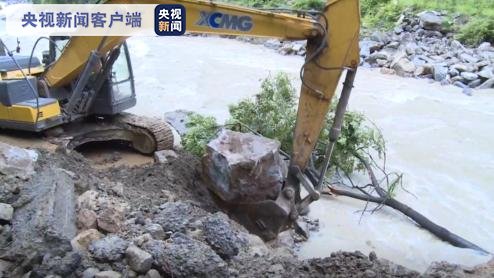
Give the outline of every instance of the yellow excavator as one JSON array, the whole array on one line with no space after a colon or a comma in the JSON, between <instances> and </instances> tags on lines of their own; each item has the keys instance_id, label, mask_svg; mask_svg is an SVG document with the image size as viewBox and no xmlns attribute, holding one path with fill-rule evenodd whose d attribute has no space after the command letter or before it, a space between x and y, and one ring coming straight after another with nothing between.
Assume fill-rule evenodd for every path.
<instances>
[{"instance_id":1,"label":"yellow excavator","mask_svg":"<svg viewBox=\"0 0 494 278\"><path fill-rule=\"evenodd\" d=\"M336 118L330 133L330 141L326 153L325 165L329 163L334 144L337 140L359 62L359 41L360 21L359 0L328 0L323 11L259 10L201 0L108 0L103 4L182 4L186 10L186 32L278 38L285 40L307 40L306 60L300 71L301 87L291 160L287 180L276 198L253 204L244 204L235 208L243 212L244 223L248 229L266 239L274 238L281 231L293 225L299 214L312 202L318 199L324 170L316 177L308 177L305 170L319 135L342 73L346 72L344 85L337 105ZM7 50L8 55L0 58L0 128L41 132L56 129L69 139L66 147L73 148L88 142L114 140L125 141L141 153L152 153L157 150L173 148L173 136L169 127L163 122L122 112L136 105L135 89L130 56L125 43L127 37L75 37L50 37L49 50L44 52L42 62L35 57L20 57ZM246 28L238 28L239 18L248 23ZM301 184L309 194L301 199L300 192ZM204 24L203 14L215 14L207 18L210 24Z\"/></svg>"}]
</instances>

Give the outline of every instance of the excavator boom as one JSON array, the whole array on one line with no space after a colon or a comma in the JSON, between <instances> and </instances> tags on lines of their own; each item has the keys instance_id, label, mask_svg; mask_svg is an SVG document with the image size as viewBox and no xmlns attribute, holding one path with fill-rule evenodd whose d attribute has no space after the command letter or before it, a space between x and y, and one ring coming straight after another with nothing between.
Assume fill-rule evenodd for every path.
<instances>
[{"instance_id":1,"label":"excavator boom","mask_svg":"<svg viewBox=\"0 0 494 278\"><path fill-rule=\"evenodd\" d=\"M292 164L303 170L307 165L310 155L317 141L332 99L334 95L341 75L344 69L356 70L359 63L359 48L360 16L358 0L329 0L322 12L313 18L306 14L302 17L293 15L252 9L206 1L186 0L109 0L104 4L183 4L187 11L186 31L193 33L206 33L226 35L240 35L262 37L273 37L288 40L307 40L307 50L306 61L302 69L302 84L296 126L294 133L294 138ZM49 86L56 87L67 85L79 76L84 67L91 52L98 48L100 52L105 53L121 45L128 37L72 37L60 57L46 72L45 79ZM199 23L205 14L217 13L249 18L250 28L239 29L217 28Z\"/></svg>"},{"instance_id":2,"label":"excavator boom","mask_svg":"<svg viewBox=\"0 0 494 278\"><path fill-rule=\"evenodd\" d=\"M307 40L306 59L299 73L302 82L295 129L291 162L287 179L276 199L268 199L261 202L240 204L226 204L239 213L239 217L248 229L266 239L272 239L281 231L293 225L299 214L312 202L318 199L322 181L327 167L323 167L320 177L308 176L305 170L322 128L331 102L334 97L342 72L347 72L345 81L337 108L335 120L332 127L324 166L328 165L334 145L339 135L344 114L359 61L359 41L360 23L359 0L328 0L323 11L299 12L295 15L281 12L258 10L200 0L108 0L104 4L182 4L186 10L186 32L278 38L285 40ZM72 129L71 140L66 146L82 144L96 140L114 140L123 139L130 142L134 148L144 153L151 153L156 150L171 147L173 143L171 132L167 127L156 122L144 121L138 117L120 113L136 104L134 86L128 51L125 45L126 37L111 36L107 37L76 37L71 37L58 58L50 51L49 65L43 74L30 76L42 90L46 105L40 108L37 97L36 101L37 107L27 103L19 108L28 111L30 118L28 122L36 132L65 122L68 130ZM128 72L125 80L117 80L113 66L124 53L127 60ZM77 126L76 120L89 118L96 115L96 121L90 123L90 130ZM47 115L49 111L53 111L55 122L38 116ZM301 200L300 184L310 193ZM130 89L122 89L124 82L130 82ZM47 125L38 125L38 120L47 121ZM0 103L0 121L4 107ZM18 119L9 120L15 124ZM106 121L97 122L101 117ZM215 191L214 184L210 190ZM122 98L115 97L122 94Z\"/></svg>"}]
</instances>

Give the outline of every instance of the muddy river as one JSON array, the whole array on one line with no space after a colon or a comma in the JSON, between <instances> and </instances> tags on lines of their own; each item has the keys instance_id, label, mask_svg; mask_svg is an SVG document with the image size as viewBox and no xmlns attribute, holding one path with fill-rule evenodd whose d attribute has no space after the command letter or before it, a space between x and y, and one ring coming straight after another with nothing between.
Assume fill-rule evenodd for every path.
<instances>
[{"instance_id":1,"label":"muddy river","mask_svg":"<svg viewBox=\"0 0 494 278\"><path fill-rule=\"evenodd\" d=\"M432 220L490 251L494 251L494 188L491 184L494 180L494 90L477 91L470 97L462 94L460 89L450 86L444 87L426 80L404 79L399 77L380 74L377 70L361 69L358 74L349 108L363 112L382 129L388 145L388 167L405 173L405 186L413 195L401 190L397 194L397 198L415 208ZM283 56L262 46L248 44L229 39L196 37L174 37L170 38L133 38L128 40L132 55L138 103L131 111L138 114L162 117L165 112L180 109L186 109L213 116L222 121L228 117L228 105L257 93L262 78L280 71L288 72L293 78L295 86L299 88L298 72L304 58L293 56ZM372 215L366 215L360 221L360 212L364 204L344 197L325 199L312 206L311 216L320 219L321 227L298 251L302 258L328 256L332 251L347 250L375 251L378 255L417 270L424 270L430 262L442 260L469 265L481 263L491 259L473 251L456 248L440 241L400 214L390 209L384 209ZM32 39L21 38L24 53L29 53ZM15 39L5 38L10 48L15 48Z\"/></svg>"}]
</instances>

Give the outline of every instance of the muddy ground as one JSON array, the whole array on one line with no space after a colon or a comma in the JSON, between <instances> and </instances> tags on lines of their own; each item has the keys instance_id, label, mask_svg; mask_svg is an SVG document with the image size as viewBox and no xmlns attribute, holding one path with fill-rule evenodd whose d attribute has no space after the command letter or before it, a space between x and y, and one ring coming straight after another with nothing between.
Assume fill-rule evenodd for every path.
<instances>
[{"instance_id":1,"label":"muddy ground","mask_svg":"<svg viewBox=\"0 0 494 278\"><path fill-rule=\"evenodd\" d=\"M27 179L21 179L11 175L0 175L1 189L0 202L11 205L15 209L12 221L2 221L0 241L0 273L5 277L84 277L419 277L419 273L381 259L374 253L367 255L357 252L337 252L326 258L299 260L293 253L294 242L290 231L282 234L279 239L273 242L264 243L259 237L252 235L216 207L200 176L200 159L180 150L175 158L168 158L166 163L156 163L144 160L145 164L134 166L113 165L124 157L116 151L99 160L97 164L75 151L69 152L62 150L51 151L38 149L39 156L35 165L35 173ZM452 277L479 276L481 270L467 269L447 264L438 264L423 276L436 277ZM37 201L45 202L43 198L48 198L48 214L57 215L57 201L66 204L62 223L59 218L37 224L45 208L28 208ZM32 196L44 187L52 189L39 196ZM48 227L54 223L60 223L69 228ZM52 205L48 196L60 194ZM484 269L487 278L490 272ZM71 217L71 204L74 211ZM77 227L73 232L70 227Z\"/></svg>"}]
</instances>

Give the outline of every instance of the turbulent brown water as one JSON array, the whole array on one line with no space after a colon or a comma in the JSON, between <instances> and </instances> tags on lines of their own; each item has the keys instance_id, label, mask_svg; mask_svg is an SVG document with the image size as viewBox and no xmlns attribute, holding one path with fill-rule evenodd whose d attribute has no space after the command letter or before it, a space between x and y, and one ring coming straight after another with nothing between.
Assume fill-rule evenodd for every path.
<instances>
[{"instance_id":1,"label":"turbulent brown water","mask_svg":"<svg viewBox=\"0 0 494 278\"><path fill-rule=\"evenodd\" d=\"M494 204L492 200L494 189L491 184L494 179L494 90L478 91L471 97L462 94L460 89L450 86L443 87L424 80L404 79L399 77L383 75L376 70L360 69L350 104L351 109L363 112L382 129L388 145L388 167L405 173L405 186L413 195L400 190L396 197L440 224L490 251L494 251ZM185 109L214 116L221 121L228 117L228 105L258 92L261 80L271 73L286 71L293 77L295 87L299 88L298 72L303 61L302 57L280 55L269 49L228 39L196 37L182 37L154 38L130 38L129 45L131 50L139 104L130 111L138 114L162 117L164 112ZM299 254L303 257L328 256L331 252L339 250L360 250L366 252L374 250L380 256L417 270L424 270L430 262L442 260L469 265L485 262L490 257L482 256L473 251L452 247L419 228L399 213L386 209L360 219L360 212L364 203L344 198L331 200L325 199L312 206L311 216L320 218L321 230L311 236L310 240L301 247ZM26 54L30 52L33 38L20 38ZM4 38L10 48L15 48L15 38Z\"/></svg>"}]
</instances>

